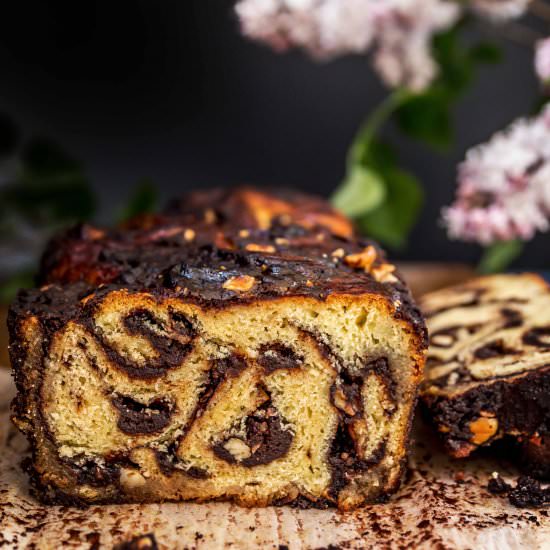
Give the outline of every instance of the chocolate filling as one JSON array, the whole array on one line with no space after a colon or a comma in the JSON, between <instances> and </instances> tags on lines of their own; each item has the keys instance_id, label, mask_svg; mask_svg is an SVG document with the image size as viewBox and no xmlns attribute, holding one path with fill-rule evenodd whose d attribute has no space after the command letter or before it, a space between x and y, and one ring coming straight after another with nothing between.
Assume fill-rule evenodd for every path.
<instances>
[{"instance_id":1,"label":"chocolate filling","mask_svg":"<svg viewBox=\"0 0 550 550\"><path fill-rule=\"evenodd\" d=\"M513 355L518 353L518 351L507 347L502 340L495 340L497 341L490 342L480 347L474 351L474 355L477 359L484 360L507 355Z\"/></svg>"},{"instance_id":2,"label":"chocolate filling","mask_svg":"<svg viewBox=\"0 0 550 550\"><path fill-rule=\"evenodd\" d=\"M490 413L498 420L499 432L506 433L519 432L524 435L541 434L550 434L550 402L547 397L550 393L550 372L547 367L539 369L513 381L498 381L488 385L480 385L450 400L442 397L424 398L430 410L430 415L437 425L443 425L451 429L445 435L445 442L451 450L456 451L471 444L472 433L470 429L471 422L479 418L481 412Z\"/></svg>"},{"instance_id":3,"label":"chocolate filling","mask_svg":"<svg viewBox=\"0 0 550 550\"><path fill-rule=\"evenodd\" d=\"M505 318L505 323L503 327L507 329L510 328L517 328L523 324L523 317L520 311L508 308L502 308L501 311L502 316Z\"/></svg>"},{"instance_id":4,"label":"chocolate filling","mask_svg":"<svg viewBox=\"0 0 550 550\"><path fill-rule=\"evenodd\" d=\"M238 460L225 446L232 437L228 437L213 446L214 455L231 464L239 464L246 467L252 467L270 463L284 456L288 453L294 437L293 433L288 429L284 429L279 413L269 400L245 420L246 432L245 437L235 437L243 442L249 449L251 454L246 458Z\"/></svg>"},{"instance_id":5,"label":"chocolate filling","mask_svg":"<svg viewBox=\"0 0 550 550\"><path fill-rule=\"evenodd\" d=\"M302 364L304 358L299 355L291 348L279 343L274 344L266 344L261 347L258 359L258 363L269 373L270 373L278 369L286 369L299 368Z\"/></svg>"},{"instance_id":6,"label":"chocolate filling","mask_svg":"<svg viewBox=\"0 0 550 550\"><path fill-rule=\"evenodd\" d=\"M128 314L123 321L125 327L130 335L139 335L144 336L158 353L157 357L148 361L143 366L123 357L105 341L100 332L93 327L93 322L88 318L82 323L94 332L96 338L101 345L112 363L125 372L129 377L141 379L152 379L161 376L168 370L179 367L192 349L192 339L195 335L190 322L178 312L171 312L171 325L174 331L185 338L181 341L157 333L163 329L162 321L158 320L152 313L145 309L136 309Z\"/></svg>"},{"instance_id":7,"label":"chocolate filling","mask_svg":"<svg viewBox=\"0 0 550 550\"><path fill-rule=\"evenodd\" d=\"M386 451L386 440L382 441L372 455L367 459L359 459L356 454L354 443L348 432L348 427L345 420L341 418L334 438L331 447L329 455L329 461L332 473L331 486L329 492L330 497L336 500L340 491L355 477L363 473L380 462L384 456Z\"/></svg>"},{"instance_id":8,"label":"chocolate filling","mask_svg":"<svg viewBox=\"0 0 550 550\"><path fill-rule=\"evenodd\" d=\"M526 332L523 336L522 341L527 345L539 347L544 348L550 348L550 327L537 327L539 328L534 328Z\"/></svg>"},{"instance_id":9,"label":"chocolate filling","mask_svg":"<svg viewBox=\"0 0 550 550\"><path fill-rule=\"evenodd\" d=\"M117 455L101 457L101 461L96 461L82 456L78 456L71 459L63 459L63 463L73 472L76 477L77 484L82 485L89 485L93 487L102 487L117 484L120 476L120 468L123 466L136 466L126 456L118 454Z\"/></svg>"},{"instance_id":10,"label":"chocolate filling","mask_svg":"<svg viewBox=\"0 0 550 550\"><path fill-rule=\"evenodd\" d=\"M186 432L196 419L201 416L221 383L228 378L238 376L247 366L245 359L240 355L236 354L232 354L224 358L213 360L210 368L207 374L207 379L199 396L198 403L192 416L187 424ZM177 459L177 450L179 446L179 441L174 441L168 448L166 452L162 451L156 451L155 454L158 466L162 473L168 476L173 473ZM207 478L210 475L204 470L196 467L192 467L187 469L181 470L191 477L199 479Z\"/></svg>"},{"instance_id":11,"label":"chocolate filling","mask_svg":"<svg viewBox=\"0 0 550 550\"><path fill-rule=\"evenodd\" d=\"M143 435L157 433L163 430L169 424L173 411L175 405L166 399L159 398L147 404L140 403L127 396L116 395L111 398L112 403L119 413L119 417L117 421L118 428L123 432L129 435Z\"/></svg>"}]
</instances>

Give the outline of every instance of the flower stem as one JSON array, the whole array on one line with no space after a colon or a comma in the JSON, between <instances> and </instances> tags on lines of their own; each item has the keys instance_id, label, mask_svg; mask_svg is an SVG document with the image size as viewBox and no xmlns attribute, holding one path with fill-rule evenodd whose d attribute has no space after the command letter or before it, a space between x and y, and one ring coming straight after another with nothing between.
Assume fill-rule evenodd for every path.
<instances>
[{"instance_id":1,"label":"flower stem","mask_svg":"<svg viewBox=\"0 0 550 550\"><path fill-rule=\"evenodd\" d=\"M359 164L366 153L375 135L388 120L398 107L404 103L410 96L411 92L405 88L401 88L396 90L384 99L375 110L370 113L370 114L360 127L356 134L348 152L347 162L348 170L354 165Z\"/></svg>"}]
</instances>

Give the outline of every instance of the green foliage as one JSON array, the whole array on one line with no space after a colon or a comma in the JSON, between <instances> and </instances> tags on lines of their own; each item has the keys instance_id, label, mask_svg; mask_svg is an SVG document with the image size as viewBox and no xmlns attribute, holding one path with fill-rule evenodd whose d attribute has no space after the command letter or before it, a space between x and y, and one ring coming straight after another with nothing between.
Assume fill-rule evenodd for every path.
<instances>
[{"instance_id":1,"label":"green foliage","mask_svg":"<svg viewBox=\"0 0 550 550\"><path fill-rule=\"evenodd\" d=\"M519 257L523 249L523 242L519 240L511 240L496 243L486 248L478 266L478 271L485 274L500 272L504 270L518 257Z\"/></svg>"},{"instance_id":2,"label":"green foliage","mask_svg":"<svg viewBox=\"0 0 550 550\"><path fill-rule=\"evenodd\" d=\"M348 216L354 218L372 210L379 206L385 198L386 190L384 183L378 174L374 171L364 166L358 165L354 165L347 177L333 195L332 202L335 207Z\"/></svg>"},{"instance_id":3,"label":"green foliage","mask_svg":"<svg viewBox=\"0 0 550 550\"><path fill-rule=\"evenodd\" d=\"M153 212L156 208L158 201L158 195L156 187L150 179L144 177L138 184L127 204L123 209L119 217L119 222L125 222L138 215Z\"/></svg>"},{"instance_id":4,"label":"green foliage","mask_svg":"<svg viewBox=\"0 0 550 550\"><path fill-rule=\"evenodd\" d=\"M423 197L422 189L418 180L410 174L397 168L392 168L386 172L384 179L386 186L387 198L379 207L361 217L359 221L359 226L366 234L395 249L403 248L406 244L406 238L414 224L421 209Z\"/></svg>"},{"instance_id":5,"label":"green foliage","mask_svg":"<svg viewBox=\"0 0 550 550\"><path fill-rule=\"evenodd\" d=\"M396 109L395 118L399 128L407 135L425 143L439 151L447 151L452 144L453 140L452 107L469 86L479 65L497 63L501 58L501 52L495 45L485 42L480 42L472 46L463 45L460 38L461 30L465 23L461 23L434 38L433 45L434 56L439 66L439 74L430 87L421 93L413 94Z\"/></svg>"},{"instance_id":6,"label":"green foliage","mask_svg":"<svg viewBox=\"0 0 550 550\"><path fill-rule=\"evenodd\" d=\"M0 243L6 251L0 261L4 264L0 273L0 303L6 303L12 300L19 288L31 286L38 259L37 255L53 232L62 226L79 221L91 220L95 212L96 199L82 165L68 154L65 150L52 140L41 138L32 138L18 148L18 131L10 118L0 114L0 169L4 169L3 177L6 181L0 188ZM153 210L157 201L156 189L150 180L143 180L138 185L128 204L121 212L121 219L126 220L132 216ZM19 258L17 264L11 263L15 257Z\"/></svg>"},{"instance_id":7,"label":"green foliage","mask_svg":"<svg viewBox=\"0 0 550 550\"><path fill-rule=\"evenodd\" d=\"M423 199L421 184L414 176L398 167L398 162L391 148L380 141L378 135L384 124L393 119L400 130L413 139L420 141L441 152L448 150L454 139L452 108L471 82L479 65L499 62L500 50L490 43L480 42L474 45L464 45L461 39L461 31L467 23L466 19L451 29L436 36L433 42L434 57L439 66L438 76L424 92L416 93L402 89L394 92L373 112L359 130L349 150L347 175L332 199L334 205L348 215L356 219L360 228L370 236L393 248L402 248L421 210Z\"/></svg>"},{"instance_id":8,"label":"green foliage","mask_svg":"<svg viewBox=\"0 0 550 550\"><path fill-rule=\"evenodd\" d=\"M33 223L48 226L71 221L90 219L95 210L95 198L86 175L79 164L69 156L56 144L50 140L35 138L25 145L20 156L20 169L14 176L13 181L0 189L0 203L5 210L24 217Z\"/></svg>"},{"instance_id":9,"label":"green foliage","mask_svg":"<svg viewBox=\"0 0 550 550\"><path fill-rule=\"evenodd\" d=\"M12 276L3 281L0 282L0 304L8 304L13 300L20 289L32 287L34 283L34 275L33 271L24 271Z\"/></svg>"}]
</instances>

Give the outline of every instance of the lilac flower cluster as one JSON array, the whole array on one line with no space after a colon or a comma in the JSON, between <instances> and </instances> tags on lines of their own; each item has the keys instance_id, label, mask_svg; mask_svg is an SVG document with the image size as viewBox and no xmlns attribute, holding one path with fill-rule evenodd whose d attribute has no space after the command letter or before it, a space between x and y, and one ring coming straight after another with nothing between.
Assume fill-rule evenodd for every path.
<instances>
[{"instance_id":1,"label":"lilac flower cluster","mask_svg":"<svg viewBox=\"0 0 550 550\"><path fill-rule=\"evenodd\" d=\"M444 0L240 0L236 8L245 35L269 44L279 52L294 47L301 47L319 59L354 53L361 54L373 49L375 68L387 84L392 87L405 86L413 90L421 90L429 84L437 72L437 67L431 55L431 39L435 33L451 26L458 18L461 12L459 5L453 2Z\"/></svg>"},{"instance_id":2,"label":"lilac flower cluster","mask_svg":"<svg viewBox=\"0 0 550 550\"><path fill-rule=\"evenodd\" d=\"M498 240L531 239L537 231L546 232L550 227L550 105L538 117L516 121L508 130L498 133L487 143L471 149L459 169L457 198L452 206L444 210L443 215L450 237L477 242L486 245Z\"/></svg>"},{"instance_id":3,"label":"lilac flower cluster","mask_svg":"<svg viewBox=\"0 0 550 550\"><path fill-rule=\"evenodd\" d=\"M363 54L372 49L374 67L386 84L392 87L403 86L415 91L421 91L430 84L437 72L437 67L431 55L431 41L434 34L448 28L456 22L465 8L469 8L478 14L496 21L502 21L523 15L527 8L530 0L472 0L465 2L446 0L239 0L235 8L245 35L268 44L276 50L283 51L293 47L302 48L317 58L328 58L352 53Z\"/></svg>"},{"instance_id":4,"label":"lilac flower cluster","mask_svg":"<svg viewBox=\"0 0 550 550\"><path fill-rule=\"evenodd\" d=\"M496 22L499 22L520 17L525 13L531 0L471 0L470 5L472 10L479 15L490 19Z\"/></svg>"},{"instance_id":5,"label":"lilac flower cluster","mask_svg":"<svg viewBox=\"0 0 550 550\"><path fill-rule=\"evenodd\" d=\"M550 85L550 37L538 42L536 46L535 61L535 67L537 75L544 85Z\"/></svg>"}]
</instances>

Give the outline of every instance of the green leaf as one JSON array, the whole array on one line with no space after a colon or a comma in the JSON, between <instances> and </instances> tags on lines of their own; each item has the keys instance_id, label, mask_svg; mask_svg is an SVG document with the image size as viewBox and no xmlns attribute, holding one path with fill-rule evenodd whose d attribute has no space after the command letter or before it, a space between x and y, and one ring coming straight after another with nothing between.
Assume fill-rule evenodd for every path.
<instances>
[{"instance_id":1,"label":"green leaf","mask_svg":"<svg viewBox=\"0 0 550 550\"><path fill-rule=\"evenodd\" d=\"M88 220L93 214L95 209L95 196L91 190L87 180L81 173L69 174L51 175L47 177L34 179L27 182L15 183L5 188L1 194L0 199L23 215L38 223L49 224L60 222Z\"/></svg>"},{"instance_id":2,"label":"green leaf","mask_svg":"<svg viewBox=\"0 0 550 550\"><path fill-rule=\"evenodd\" d=\"M448 98L438 90L432 90L422 94L414 96L396 111L396 120L401 130L410 137L424 142L439 150L447 150L452 143L453 135Z\"/></svg>"},{"instance_id":3,"label":"green leaf","mask_svg":"<svg viewBox=\"0 0 550 550\"><path fill-rule=\"evenodd\" d=\"M55 142L42 138L34 138L24 146L21 156L21 169L14 182L3 188L0 194L0 200L7 204L21 215L26 216L35 223L49 225L64 222L90 219L95 210L95 197L80 164L69 155Z\"/></svg>"},{"instance_id":4,"label":"green leaf","mask_svg":"<svg viewBox=\"0 0 550 550\"><path fill-rule=\"evenodd\" d=\"M396 249L402 248L406 243L408 234L416 221L422 206L423 194L421 186L416 178L410 174L397 168L393 168L386 171L384 175L384 181L387 191L385 201L376 209L361 218L358 223L360 228L366 235L375 239L386 245Z\"/></svg>"},{"instance_id":5,"label":"green leaf","mask_svg":"<svg viewBox=\"0 0 550 550\"><path fill-rule=\"evenodd\" d=\"M125 222L138 215L152 212L155 210L158 200L158 195L156 187L150 179L145 178L139 182L128 203L123 209L119 217L119 222Z\"/></svg>"},{"instance_id":6,"label":"green leaf","mask_svg":"<svg viewBox=\"0 0 550 550\"><path fill-rule=\"evenodd\" d=\"M419 140L440 151L446 151L451 145L453 140L452 107L472 82L478 64L497 63L501 57L499 47L487 42L481 42L472 47L461 44L461 31L465 24L464 20L454 27L434 37L432 45L434 58L439 66L439 73L432 85L423 92L405 97L395 112L395 119L400 129L411 138Z\"/></svg>"},{"instance_id":7,"label":"green leaf","mask_svg":"<svg viewBox=\"0 0 550 550\"><path fill-rule=\"evenodd\" d=\"M0 304L7 304L11 303L21 288L29 288L34 286L34 274L30 272L22 272L24 273L19 273L8 279L0 282Z\"/></svg>"},{"instance_id":8,"label":"green leaf","mask_svg":"<svg viewBox=\"0 0 550 550\"><path fill-rule=\"evenodd\" d=\"M482 273L496 273L504 270L518 257L519 257L523 249L523 242L519 240L506 241L498 242L486 248L478 266L478 271Z\"/></svg>"},{"instance_id":9,"label":"green leaf","mask_svg":"<svg viewBox=\"0 0 550 550\"><path fill-rule=\"evenodd\" d=\"M61 146L52 140L45 138L38 137L30 140L22 150L23 179L26 180L56 175L80 173L82 170L80 163L78 162L65 152Z\"/></svg>"},{"instance_id":10,"label":"green leaf","mask_svg":"<svg viewBox=\"0 0 550 550\"><path fill-rule=\"evenodd\" d=\"M370 169L360 165L354 165L346 178L332 196L332 203L336 208L349 217L355 218L364 214L372 210L381 204L385 196L385 192L384 183L376 172Z\"/></svg>"},{"instance_id":11,"label":"green leaf","mask_svg":"<svg viewBox=\"0 0 550 550\"><path fill-rule=\"evenodd\" d=\"M494 44L487 42L480 42L469 49L469 56L472 61L476 63L493 64L501 62L502 58L502 50Z\"/></svg>"}]
</instances>

